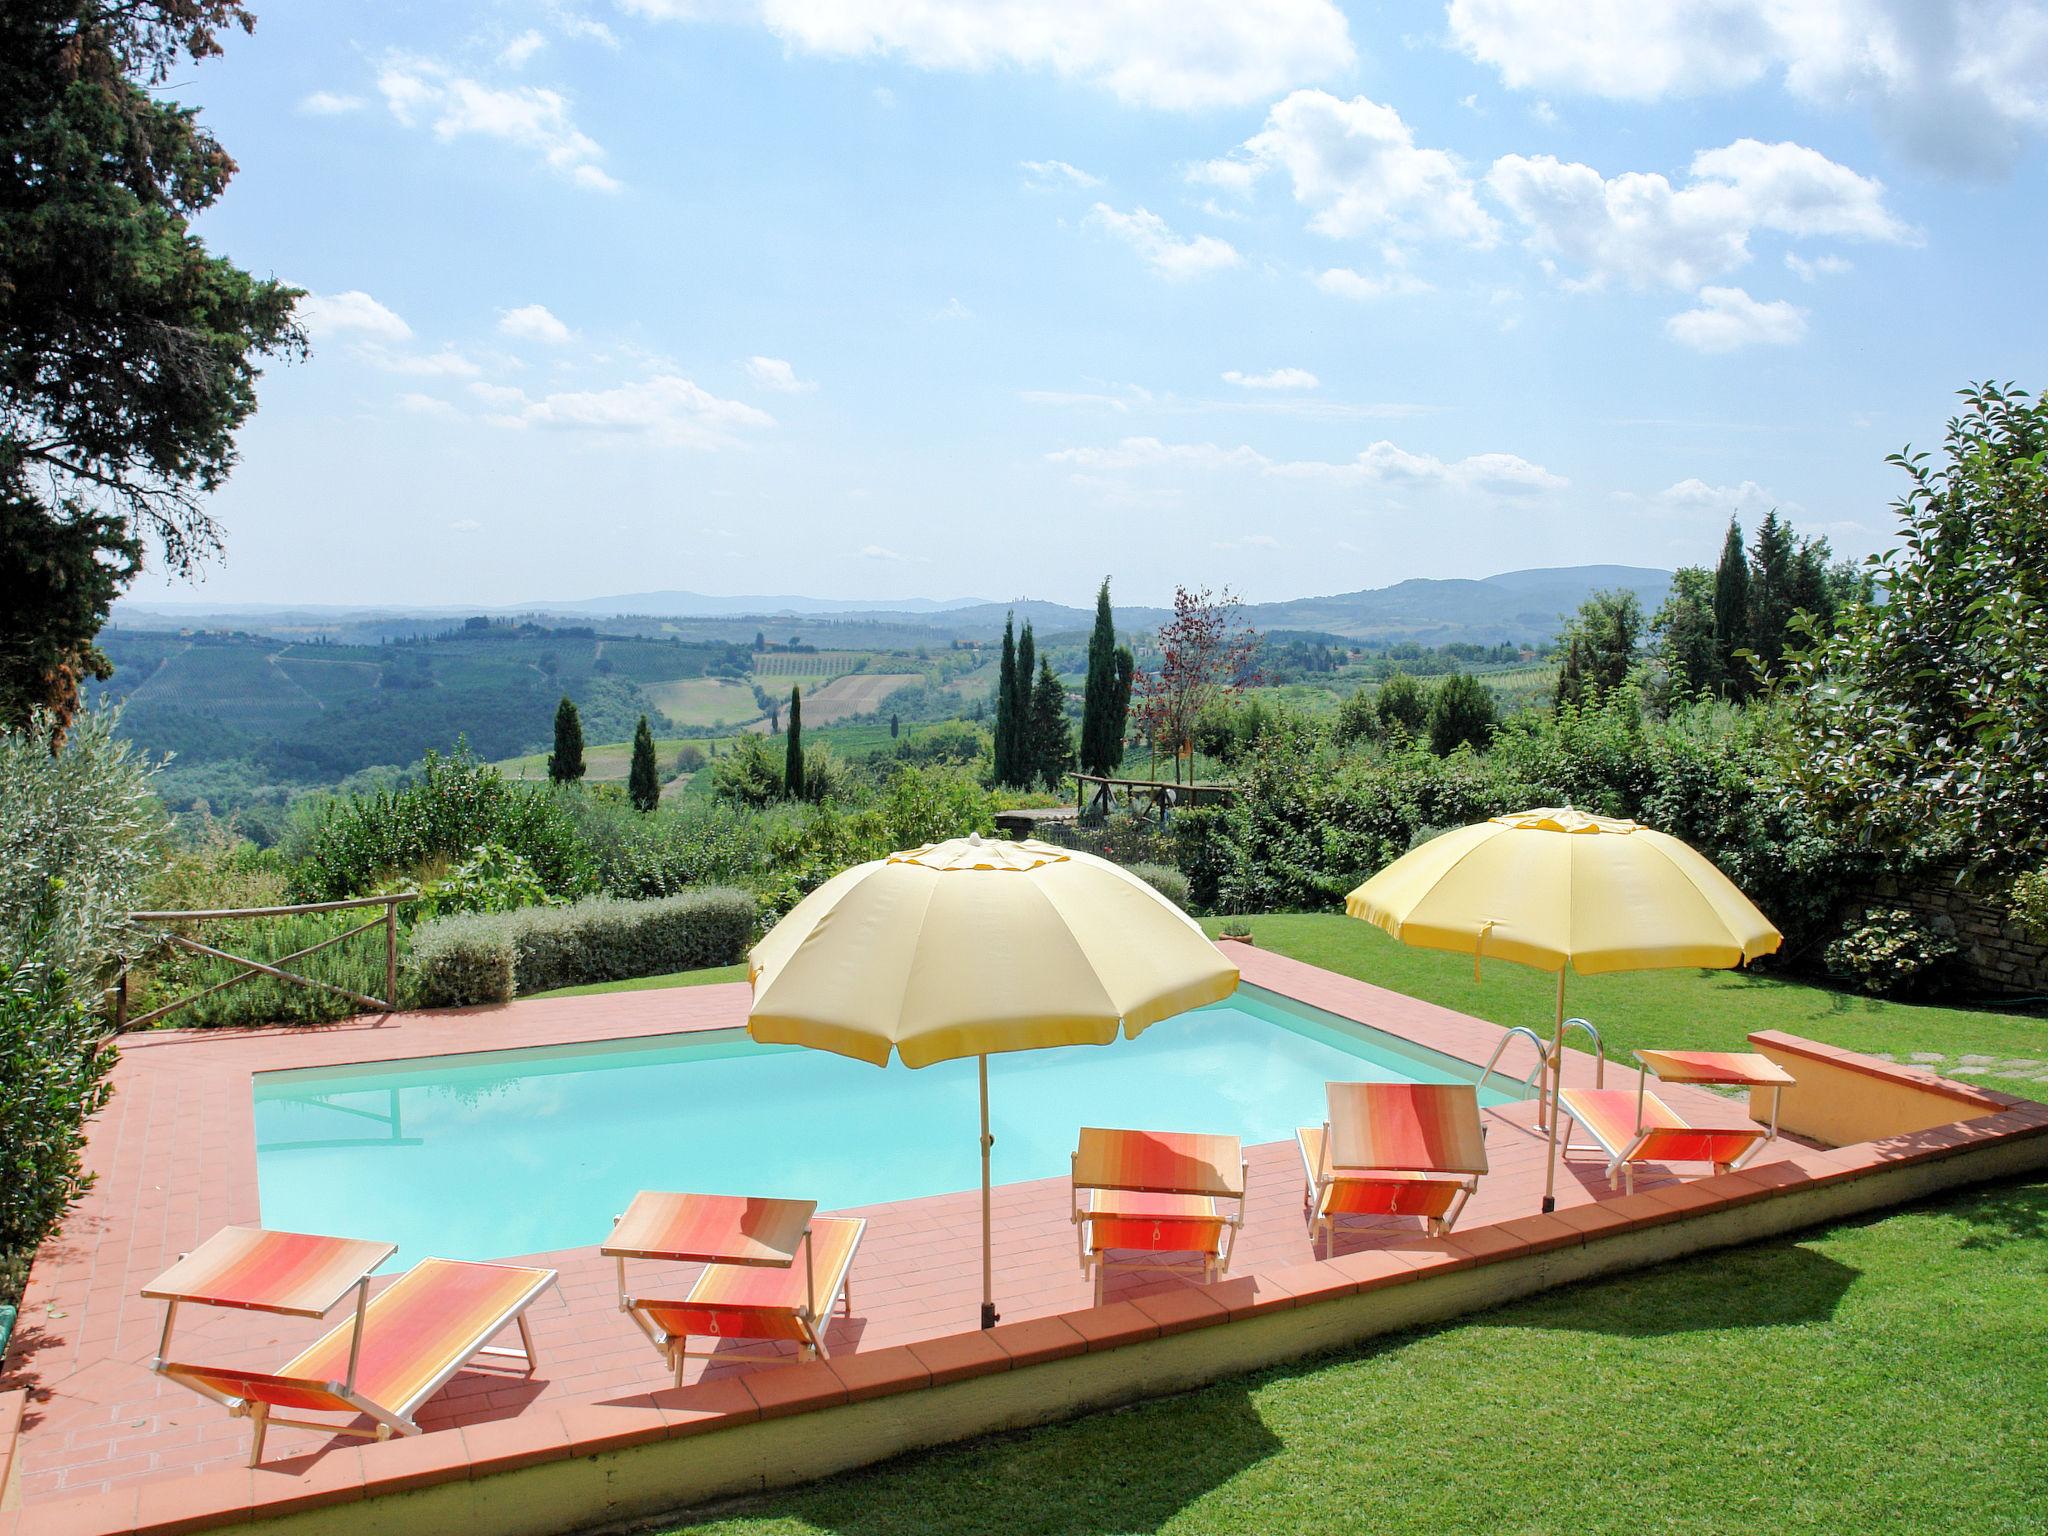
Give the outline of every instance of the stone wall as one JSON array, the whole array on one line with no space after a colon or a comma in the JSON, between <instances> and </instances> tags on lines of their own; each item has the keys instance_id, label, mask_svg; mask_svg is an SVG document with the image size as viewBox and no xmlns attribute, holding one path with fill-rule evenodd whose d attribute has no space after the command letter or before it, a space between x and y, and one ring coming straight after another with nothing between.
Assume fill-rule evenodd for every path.
<instances>
[{"instance_id":1,"label":"stone wall","mask_svg":"<svg viewBox=\"0 0 2048 1536\"><path fill-rule=\"evenodd\" d=\"M2009 996L2048 996L2048 943L2041 942L2012 920L2000 897L1960 883L1960 868L1937 869L1909 880L1879 879L1858 903L1877 902L1904 907L1925 916L1944 932L1951 932L1962 948L1961 963L1970 984L1986 993Z\"/></svg>"}]
</instances>

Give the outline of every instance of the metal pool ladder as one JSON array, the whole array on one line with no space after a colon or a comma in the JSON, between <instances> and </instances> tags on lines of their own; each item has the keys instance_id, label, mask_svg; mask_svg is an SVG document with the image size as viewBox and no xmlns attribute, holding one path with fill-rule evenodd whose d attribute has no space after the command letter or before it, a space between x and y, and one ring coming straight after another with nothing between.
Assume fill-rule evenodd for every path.
<instances>
[{"instance_id":1,"label":"metal pool ladder","mask_svg":"<svg viewBox=\"0 0 2048 1536\"><path fill-rule=\"evenodd\" d=\"M1532 1091L1548 1060L1549 1046L1536 1031L1526 1026L1513 1026L1507 1030L1489 1058L1477 1085L1479 1092L1483 1090L1511 1039L1518 1035L1529 1039L1539 1052L1538 1062L1521 1082L1525 1092ZM1575 1029L1582 1031L1590 1038L1596 1063L1596 1088L1604 1086L1604 1045L1597 1029L1590 1021L1581 1016L1565 1020L1558 1037L1561 1050L1563 1038ZM1548 1122L1543 1103L1539 1103L1538 1130L1547 1130Z\"/></svg>"}]
</instances>

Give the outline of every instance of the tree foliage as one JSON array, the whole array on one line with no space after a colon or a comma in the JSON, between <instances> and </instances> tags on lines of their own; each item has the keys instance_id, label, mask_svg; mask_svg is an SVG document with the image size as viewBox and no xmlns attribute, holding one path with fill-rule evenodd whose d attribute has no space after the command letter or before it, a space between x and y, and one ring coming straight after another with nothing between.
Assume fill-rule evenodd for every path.
<instances>
[{"instance_id":1,"label":"tree foliage","mask_svg":"<svg viewBox=\"0 0 2048 1536\"><path fill-rule=\"evenodd\" d=\"M1112 775L1122 763L1136 660L1128 647L1118 646L1107 577L1099 588L1094 626L1089 639L1078 764L1085 773Z\"/></svg>"},{"instance_id":2,"label":"tree foliage","mask_svg":"<svg viewBox=\"0 0 2048 1536\"><path fill-rule=\"evenodd\" d=\"M1703 695L1713 690L1723 673L1716 643L1715 614L1716 574L1698 565L1676 570L1669 593L1650 623L1659 639L1666 695L1675 699Z\"/></svg>"},{"instance_id":3,"label":"tree foliage","mask_svg":"<svg viewBox=\"0 0 2048 1536\"><path fill-rule=\"evenodd\" d=\"M1460 672L1442 679L1431 696L1428 723L1429 748L1438 756L1447 756L1461 746L1485 747L1492 733L1498 717L1497 705L1491 690L1475 676Z\"/></svg>"},{"instance_id":4,"label":"tree foliage","mask_svg":"<svg viewBox=\"0 0 2048 1536\"><path fill-rule=\"evenodd\" d=\"M792 686L788 710L788 721L785 746L784 793L793 799L806 798L804 750L802 740L801 700L799 687Z\"/></svg>"},{"instance_id":5,"label":"tree foliage","mask_svg":"<svg viewBox=\"0 0 2048 1536\"><path fill-rule=\"evenodd\" d=\"M628 781L628 796L634 806L643 813L653 811L659 803L661 795L660 779L652 733L646 716L641 715L633 738Z\"/></svg>"},{"instance_id":6,"label":"tree foliage","mask_svg":"<svg viewBox=\"0 0 2048 1536\"><path fill-rule=\"evenodd\" d=\"M1018 684L1016 639L1013 613L1006 615L1001 648L993 727L993 774L996 783L1006 785L1015 781L1019 751L1017 736L1017 702Z\"/></svg>"},{"instance_id":7,"label":"tree foliage","mask_svg":"<svg viewBox=\"0 0 2048 1536\"><path fill-rule=\"evenodd\" d=\"M1583 603L1577 615L1567 623L1560 640L1561 654L1557 702L1580 704L1598 698L1620 686L1629 676L1644 624L1640 601L1633 591L1620 589L1597 592Z\"/></svg>"},{"instance_id":8,"label":"tree foliage","mask_svg":"<svg viewBox=\"0 0 2048 1536\"><path fill-rule=\"evenodd\" d=\"M10 576L28 582L29 602L8 601L0 627L1 709L17 724L32 701L50 704L68 718L80 676L102 674L85 619L104 621L107 602L136 571L142 540L154 542L173 571L188 571L219 550L220 532L205 506L235 464L234 433L256 408L257 359L303 352L304 338L292 315L299 291L213 256L188 226L223 194L236 166L192 111L155 93L178 66L220 54L219 32L255 24L240 0L13 0L0 13L0 499L7 507Z\"/></svg>"},{"instance_id":9,"label":"tree foliage","mask_svg":"<svg viewBox=\"0 0 2048 1536\"><path fill-rule=\"evenodd\" d=\"M1041 660L1031 699L1030 724L1030 759L1027 776L1028 783L1054 789L1060 788L1074 761L1072 738L1066 715L1066 693L1048 661Z\"/></svg>"},{"instance_id":10,"label":"tree foliage","mask_svg":"<svg viewBox=\"0 0 2048 1536\"><path fill-rule=\"evenodd\" d=\"M582 779L586 771L582 726L577 707L567 695L563 695L557 707L554 724L554 745L547 766L550 781L559 784L572 783Z\"/></svg>"},{"instance_id":11,"label":"tree foliage","mask_svg":"<svg viewBox=\"0 0 2048 1536\"><path fill-rule=\"evenodd\" d=\"M1974 860L1996 864L2048 853L2048 406L2024 390L1986 382L1962 391L1965 410L1949 422L1941 460L1908 449L1888 459L1910 479L1896 504L1902 545L1872 563L1882 601L1853 601L1830 634L1808 629L1815 644L1792 659L1794 741L1790 769L1802 792L1845 826L1885 842L1953 837Z\"/></svg>"},{"instance_id":12,"label":"tree foliage","mask_svg":"<svg viewBox=\"0 0 2048 1536\"><path fill-rule=\"evenodd\" d=\"M1242 619L1242 605L1234 593L1176 587L1173 617L1159 629L1157 641L1161 659L1158 669L1137 674L1138 716L1147 738L1158 747L1176 755L1192 746L1197 721L1218 700L1241 691L1257 680L1252 664L1258 637Z\"/></svg>"}]
</instances>

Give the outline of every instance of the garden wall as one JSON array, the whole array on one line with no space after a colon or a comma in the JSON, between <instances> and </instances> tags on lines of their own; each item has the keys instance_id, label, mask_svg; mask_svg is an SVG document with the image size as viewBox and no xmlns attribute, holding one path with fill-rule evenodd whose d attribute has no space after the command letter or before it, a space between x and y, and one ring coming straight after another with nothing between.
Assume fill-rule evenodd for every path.
<instances>
[{"instance_id":1,"label":"garden wall","mask_svg":"<svg viewBox=\"0 0 2048 1536\"><path fill-rule=\"evenodd\" d=\"M1969 987L2000 996L2048 996L2048 943L2038 942L2012 919L2005 905L1963 885L1961 866L1938 868L1908 881L1883 876L1858 896L1858 904L1877 902L1904 907L1929 919L1951 925L1962 950L1960 961Z\"/></svg>"}]
</instances>

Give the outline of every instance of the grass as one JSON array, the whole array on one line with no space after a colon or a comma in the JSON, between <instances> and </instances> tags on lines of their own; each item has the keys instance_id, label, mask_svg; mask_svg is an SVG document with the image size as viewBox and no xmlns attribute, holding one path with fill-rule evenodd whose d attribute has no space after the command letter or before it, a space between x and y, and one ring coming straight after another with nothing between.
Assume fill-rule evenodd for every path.
<instances>
[{"instance_id":1,"label":"grass","mask_svg":"<svg viewBox=\"0 0 2048 1536\"><path fill-rule=\"evenodd\" d=\"M2048 1466L2040 1455L2048 1345L2040 1303L2048 1282L2048 1183L1975 1190L1921 1206L1544 1295L1464 1320L1128 1409L925 1454L728 1508L674 1536L905 1536L934 1530L992 1536L1079 1536L1083 1533L1400 1532L1748 1533L1757 1531L2037 1533L2048 1526Z\"/></svg>"},{"instance_id":2,"label":"grass","mask_svg":"<svg viewBox=\"0 0 2048 1536\"><path fill-rule=\"evenodd\" d=\"M646 684L642 687L654 704L677 725L687 727L711 727L740 726L761 715L749 685L725 679L706 677L696 677Z\"/></svg>"},{"instance_id":3,"label":"grass","mask_svg":"<svg viewBox=\"0 0 2048 1536\"><path fill-rule=\"evenodd\" d=\"M526 995L533 997L574 997L702 985L747 980L747 967L744 963L732 965L570 987Z\"/></svg>"},{"instance_id":4,"label":"grass","mask_svg":"<svg viewBox=\"0 0 2048 1536\"><path fill-rule=\"evenodd\" d=\"M1566 1015L1588 1017L1600 1031L1610 1060L1632 1064L1628 1053L1637 1047L1683 1045L1698 1049L1743 1049L1750 1030L1778 1029L1853 1050L1885 1054L1903 1062L1927 1057L1926 1065L2017 1094L2048 1100L2048 1019L2023 1013L1964 1007L1897 1003L1761 972L1682 970L1567 977ZM1293 958L1507 1026L1527 1024L1547 1036L1555 1018L1554 977L1504 961L1486 962L1477 981L1471 957L1407 948L1368 924L1337 914L1276 914L1249 918L1256 943ZM1213 936L1222 919L1208 919L1205 925Z\"/></svg>"}]
</instances>

